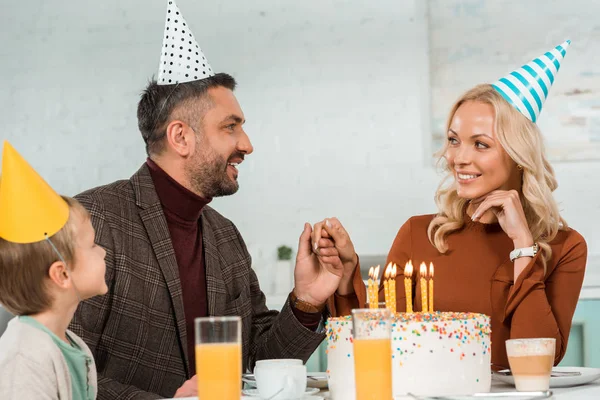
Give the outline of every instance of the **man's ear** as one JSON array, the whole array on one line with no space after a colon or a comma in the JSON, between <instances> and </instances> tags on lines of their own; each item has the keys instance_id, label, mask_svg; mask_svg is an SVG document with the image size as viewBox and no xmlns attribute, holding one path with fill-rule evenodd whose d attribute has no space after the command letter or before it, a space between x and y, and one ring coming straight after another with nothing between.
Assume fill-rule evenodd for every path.
<instances>
[{"instance_id":1,"label":"man's ear","mask_svg":"<svg viewBox=\"0 0 600 400\"><path fill-rule=\"evenodd\" d=\"M192 129L185 123L179 120L175 120L170 122L166 129L166 136L167 146L181 156L186 157L193 154L194 146L194 139L195 135Z\"/></svg>"}]
</instances>

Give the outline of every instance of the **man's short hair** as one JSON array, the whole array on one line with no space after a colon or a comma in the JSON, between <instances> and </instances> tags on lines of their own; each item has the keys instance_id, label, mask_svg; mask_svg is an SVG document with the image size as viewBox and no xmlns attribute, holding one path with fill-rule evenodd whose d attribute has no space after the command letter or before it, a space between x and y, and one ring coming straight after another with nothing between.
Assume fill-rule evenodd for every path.
<instances>
[{"instance_id":1,"label":"man's short hair","mask_svg":"<svg viewBox=\"0 0 600 400\"><path fill-rule=\"evenodd\" d=\"M10 242L0 238L0 303L10 312L15 315L27 315L36 314L48 310L52 305L53 300L47 288L49 276L49 269L52 264L60 259L49 243L45 239L39 242L23 244ZM75 199L63 196L69 207L69 218L65 226L50 238L72 271L74 265L76 241L76 237L74 217L76 214L85 220L90 218L88 211Z\"/></svg>"},{"instance_id":2,"label":"man's short hair","mask_svg":"<svg viewBox=\"0 0 600 400\"><path fill-rule=\"evenodd\" d=\"M175 110L181 106L193 107L198 104L197 101L204 101L210 106L209 88L224 87L233 91L237 84L233 77L225 73L218 73L213 76L199 80L171 85L158 85L156 80L152 80L145 89L138 104L137 114L138 120L138 126L146 145L146 151L148 155L161 153L164 149L164 139L166 135L166 128L171 121ZM192 121L183 121L187 123L192 123Z\"/></svg>"}]
</instances>

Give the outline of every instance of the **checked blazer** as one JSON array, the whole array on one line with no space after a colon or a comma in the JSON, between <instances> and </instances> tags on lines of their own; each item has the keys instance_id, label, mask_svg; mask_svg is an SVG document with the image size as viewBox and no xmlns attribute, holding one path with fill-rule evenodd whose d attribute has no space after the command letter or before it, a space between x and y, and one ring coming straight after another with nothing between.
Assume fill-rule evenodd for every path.
<instances>
[{"instance_id":1,"label":"checked blazer","mask_svg":"<svg viewBox=\"0 0 600 400\"><path fill-rule=\"evenodd\" d=\"M109 290L107 294L82 301L69 328L86 341L94 356L98 372L98 399L153 399L173 396L176 390L189 378L186 337L195 333L187 332L177 263L166 219L147 166L145 163L131 178L89 190L75 197L90 211L92 223L96 231L96 243L106 248L106 279ZM242 317L242 347L243 369L252 368L256 360L268 358L300 358L306 361L324 338L324 333L316 333L304 327L294 316L288 300L280 312L268 310L255 273L251 267L251 259L241 235L233 223L206 205L202 212L201 218L206 274L208 309L210 316L235 315Z\"/></svg>"}]
</instances>

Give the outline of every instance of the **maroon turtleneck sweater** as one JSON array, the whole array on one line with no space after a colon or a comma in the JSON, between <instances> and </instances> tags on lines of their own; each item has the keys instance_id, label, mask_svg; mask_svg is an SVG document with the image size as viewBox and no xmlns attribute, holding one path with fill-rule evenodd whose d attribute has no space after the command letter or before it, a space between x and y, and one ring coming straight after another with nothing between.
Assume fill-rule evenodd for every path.
<instances>
[{"instance_id":1,"label":"maroon turtleneck sweater","mask_svg":"<svg viewBox=\"0 0 600 400\"><path fill-rule=\"evenodd\" d=\"M148 158L147 164L166 218L177 262L182 290L183 303L186 321L187 341L190 375L195 375L195 353L194 320L199 317L204 317L208 315L207 295L201 223L200 218L203 207L209 203L211 199L205 199L188 190L173 179L156 164Z\"/></svg>"},{"instance_id":2,"label":"maroon turtleneck sweater","mask_svg":"<svg viewBox=\"0 0 600 400\"><path fill-rule=\"evenodd\" d=\"M200 197L184 187L171 177L148 157L147 164L166 218L178 266L181 284L184 309L186 321L187 343L190 376L195 375L195 352L194 319L208 315L206 279L201 224L201 210L212 200ZM292 307L292 311L300 323L310 330L316 330L321 319L321 313L307 313Z\"/></svg>"}]
</instances>

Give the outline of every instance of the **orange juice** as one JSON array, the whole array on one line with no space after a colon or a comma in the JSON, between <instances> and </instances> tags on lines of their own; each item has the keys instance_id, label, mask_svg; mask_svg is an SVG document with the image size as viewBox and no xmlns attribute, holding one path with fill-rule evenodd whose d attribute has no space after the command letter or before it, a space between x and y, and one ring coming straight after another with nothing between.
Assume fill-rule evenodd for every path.
<instances>
[{"instance_id":1,"label":"orange juice","mask_svg":"<svg viewBox=\"0 0 600 400\"><path fill-rule=\"evenodd\" d=\"M356 400L387 400L392 399L392 360L391 343L390 339L354 339L353 343L355 366L356 394Z\"/></svg>"},{"instance_id":2,"label":"orange juice","mask_svg":"<svg viewBox=\"0 0 600 400\"><path fill-rule=\"evenodd\" d=\"M198 395L199 399L239 400L241 396L241 385L242 363L241 344L237 343L211 343L209 344L200 344L196 345L196 368L198 384Z\"/></svg>"}]
</instances>

